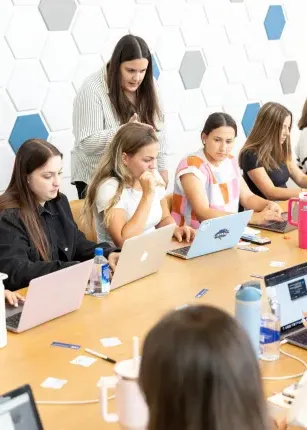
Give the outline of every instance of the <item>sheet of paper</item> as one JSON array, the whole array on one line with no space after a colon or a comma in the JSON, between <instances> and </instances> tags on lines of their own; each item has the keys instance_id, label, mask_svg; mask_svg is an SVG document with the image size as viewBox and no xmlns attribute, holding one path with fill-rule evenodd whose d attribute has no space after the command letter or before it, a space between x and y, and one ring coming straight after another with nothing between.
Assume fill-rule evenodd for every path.
<instances>
[{"instance_id":1,"label":"sheet of paper","mask_svg":"<svg viewBox=\"0 0 307 430\"><path fill-rule=\"evenodd\" d=\"M284 267L286 263L282 261L271 261L270 264L271 267Z\"/></svg>"},{"instance_id":2,"label":"sheet of paper","mask_svg":"<svg viewBox=\"0 0 307 430\"><path fill-rule=\"evenodd\" d=\"M122 344L122 343L119 338L115 337L109 337L111 338L106 338L100 339L101 344L105 347L114 347Z\"/></svg>"},{"instance_id":3,"label":"sheet of paper","mask_svg":"<svg viewBox=\"0 0 307 430\"><path fill-rule=\"evenodd\" d=\"M80 355L81 356L78 356L74 359L69 362L72 364L79 365L85 367L89 367L98 359L94 358Z\"/></svg>"},{"instance_id":4,"label":"sheet of paper","mask_svg":"<svg viewBox=\"0 0 307 430\"><path fill-rule=\"evenodd\" d=\"M260 230L249 227L245 227L244 232L244 234L253 235L259 234L260 232Z\"/></svg>"},{"instance_id":5,"label":"sheet of paper","mask_svg":"<svg viewBox=\"0 0 307 430\"><path fill-rule=\"evenodd\" d=\"M40 386L44 388L60 389L69 381L62 379L60 379L52 377L47 377Z\"/></svg>"}]
</instances>

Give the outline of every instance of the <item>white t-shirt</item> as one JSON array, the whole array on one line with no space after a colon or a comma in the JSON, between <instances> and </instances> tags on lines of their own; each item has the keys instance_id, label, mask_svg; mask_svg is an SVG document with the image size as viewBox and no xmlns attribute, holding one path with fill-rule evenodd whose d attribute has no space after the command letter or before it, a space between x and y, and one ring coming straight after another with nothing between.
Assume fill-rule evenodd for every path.
<instances>
[{"instance_id":1,"label":"white t-shirt","mask_svg":"<svg viewBox=\"0 0 307 430\"><path fill-rule=\"evenodd\" d=\"M297 160L298 165L303 172L307 174L307 127L301 131L301 132L299 140L297 146L296 150Z\"/></svg>"},{"instance_id":2,"label":"white t-shirt","mask_svg":"<svg viewBox=\"0 0 307 430\"><path fill-rule=\"evenodd\" d=\"M118 181L114 178L110 178L101 184L97 190L94 215L95 219L98 242L108 242L113 244L112 239L104 225L103 218L103 211L111 199L115 196L118 186ZM124 209L127 221L129 221L134 214L139 204L142 197L142 190L138 190L131 188L124 188L118 203L113 207L115 208ZM154 230L156 225L161 221L162 215L161 200L166 196L165 188L162 186L155 186L155 195L151 207L148 218L145 225L144 233L146 233Z\"/></svg>"}]
</instances>

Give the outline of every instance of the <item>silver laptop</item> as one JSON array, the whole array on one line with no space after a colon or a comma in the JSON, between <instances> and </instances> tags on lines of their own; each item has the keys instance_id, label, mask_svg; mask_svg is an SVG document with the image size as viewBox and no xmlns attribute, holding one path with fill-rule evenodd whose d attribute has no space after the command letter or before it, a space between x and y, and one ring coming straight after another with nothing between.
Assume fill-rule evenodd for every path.
<instances>
[{"instance_id":1,"label":"silver laptop","mask_svg":"<svg viewBox=\"0 0 307 430\"><path fill-rule=\"evenodd\" d=\"M169 248L176 224L171 224L148 233L143 234L126 240L122 248L121 254L112 279L111 286L111 291L119 287L149 275L158 271Z\"/></svg>"},{"instance_id":2,"label":"silver laptop","mask_svg":"<svg viewBox=\"0 0 307 430\"><path fill-rule=\"evenodd\" d=\"M200 225L192 244L175 250L168 251L168 254L185 259L189 259L208 254L220 251L234 247L239 242L244 230L254 211L250 210L242 212L211 219L203 221Z\"/></svg>"},{"instance_id":3,"label":"silver laptop","mask_svg":"<svg viewBox=\"0 0 307 430\"><path fill-rule=\"evenodd\" d=\"M307 349L307 328L304 327L302 320L303 317L302 313L307 311L307 263L303 263L266 276L264 279L269 300L276 298L280 304L281 324L281 339L286 339L291 344Z\"/></svg>"},{"instance_id":4,"label":"silver laptop","mask_svg":"<svg viewBox=\"0 0 307 430\"><path fill-rule=\"evenodd\" d=\"M250 223L249 225L258 229L266 230L279 233L287 233L296 229L297 229L297 227L292 225L288 222L288 212L282 212L282 217L284 221L268 221L265 223L260 225L258 224L254 224Z\"/></svg>"},{"instance_id":5,"label":"silver laptop","mask_svg":"<svg viewBox=\"0 0 307 430\"><path fill-rule=\"evenodd\" d=\"M6 322L8 330L19 333L80 308L89 277L93 266L93 260L74 265L32 280L29 285L26 300L22 305L19 301L18 309L9 305L6 306Z\"/></svg>"},{"instance_id":6,"label":"silver laptop","mask_svg":"<svg viewBox=\"0 0 307 430\"><path fill-rule=\"evenodd\" d=\"M0 430L42 430L43 428L35 402L31 388L29 385L25 385L0 396Z\"/></svg>"}]
</instances>

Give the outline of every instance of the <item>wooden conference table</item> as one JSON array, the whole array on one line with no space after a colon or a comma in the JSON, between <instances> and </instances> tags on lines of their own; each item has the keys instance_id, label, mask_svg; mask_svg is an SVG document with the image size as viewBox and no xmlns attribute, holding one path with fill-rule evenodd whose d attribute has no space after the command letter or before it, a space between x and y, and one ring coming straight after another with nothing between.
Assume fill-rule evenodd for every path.
<instances>
[{"instance_id":1,"label":"wooden conference table","mask_svg":"<svg viewBox=\"0 0 307 430\"><path fill-rule=\"evenodd\" d=\"M99 391L96 385L100 377L114 374L112 364L99 359L91 366L87 368L70 364L70 360L83 353L86 347L105 353L117 360L130 358L132 336L136 335L143 339L147 331L166 312L184 304L214 304L233 314L234 310L234 286L250 279L250 274L266 274L279 270L269 266L272 260L284 261L287 267L307 261L307 252L298 248L297 230L286 235L267 232L261 234L271 238L272 242L267 252L254 253L236 249L228 250L186 261L168 255L158 273L113 291L109 296L101 299L86 296L80 310L18 335L10 333L8 337L8 346L0 351L0 393L6 392L28 382L32 387L36 400L48 400L57 401L98 399ZM39 411L46 430L97 429L118 429L117 424L106 424L100 416L100 409L98 404L84 405L39 405ZM261 363L263 376L279 376L302 372L304 368L301 364L282 355L279 361L271 363ZM68 380L67 384L59 390L41 388L40 384L49 376ZM275 393L296 380L264 382L266 396ZM104 349L100 343L100 339L106 337L117 337L123 342L120 346ZM78 344L83 347L78 351L50 346L53 341L57 341ZM307 351L286 344L283 349L307 361ZM201 299L193 298L203 287L209 290Z\"/></svg>"}]
</instances>

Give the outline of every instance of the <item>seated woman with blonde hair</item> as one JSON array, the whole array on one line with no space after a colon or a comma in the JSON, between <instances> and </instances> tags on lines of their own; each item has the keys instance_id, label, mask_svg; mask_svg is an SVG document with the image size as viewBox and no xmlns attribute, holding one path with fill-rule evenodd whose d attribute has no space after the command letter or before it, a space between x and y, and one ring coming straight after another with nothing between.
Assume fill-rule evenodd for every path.
<instances>
[{"instance_id":1,"label":"seated woman with blonde hair","mask_svg":"<svg viewBox=\"0 0 307 430\"><path fill-rule=\"evenodd\" d=\"M258 113L255 123L251 132L239 155L239 162L240 166L243 171L243 176L247 184L254 194L269 200L286 200L298 196L302 188L307 188L307 177L298 167L295 160L292 156L290 133L292 126L292 113L285 107L278 103L270 102L263 105ZM287 182L290 177L298 187L288 187Z\"/></svg>"},{"instance_id":2,"label":"seated woman with blonde hair","mask_svg":"<svg viewBox=\"0 0 307 430\"><path fill-rule=\"evenodd\" d=\"M95 219L98 239L121 246L127 239L176 222L171 215L168 207L163 179L156 170L156 162L159 150L158 139L152 127L138 123L129 123L120 128L102 157L94 176L88 188L84 209L84 215L88 222L91 222L93 214ZM194 230L187 226L175 227L174 237L180 242L185 239L188 243L194 236Z\"/></svg>"}]
</instances>

